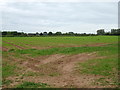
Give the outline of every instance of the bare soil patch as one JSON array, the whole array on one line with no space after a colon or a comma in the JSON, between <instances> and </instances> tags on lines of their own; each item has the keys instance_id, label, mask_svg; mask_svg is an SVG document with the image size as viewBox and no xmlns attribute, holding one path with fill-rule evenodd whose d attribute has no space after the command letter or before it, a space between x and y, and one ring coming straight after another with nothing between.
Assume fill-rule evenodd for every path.
<instances>
[{"instance_id":1,"label":"bare soil patch","mask_svg":"<svg viewBox=\"0 0 120 90\"><path fill-rule=\"evenodd\" d=\"M41 73L45 75L41 76L26 76L22 77L22 76L13 77L9 77L6 79L11 80L14 82L9 86L12 87L13 87L18 84L24 81L36 82L37 83L39 82L46 83L52 86L52 87L61 88L71 88L69 87L78 88L87 88L106 87L104 86L93 85L93 83L95 80L100 78L104 76L94 75L79 74L75 69L76 63L81 63L94 58L103 58L97 56L96 52L92 52L94 53L85 53L74 55L64 55L58 54L45 56L35 57L37 58L32 58L26 55L26 60L24 60L20 63L18 64L27 70L22 72L24 73L28 71L29 71L41 74ZM55 77L54 75L56 73L60 74L56 76ZM54 74L53 75L53 76L50 76L50 74ZM108 87L112 87L110 86L105 86Z\"/></svg>"},{"instance_id":2,"label":"bare soil patch","mask_svg":"<svg viewBox=\"0 0 120 90\"><path fill-rule=\"evenodd\" d=\"M110 43L96 43L92 44L84 45L87 46L91 47L94 46L92 47L97 46L106 46L108 44L112 44Z\"/></svg>"},{"instance_id":3,"label":"bare soil patch","mask_svg":"<svg viewBox=\"0 0 120 90\"><path fill-rule=\"evenodd\" d=\"M45 59L40 62L42 64L46 64L52 62L54 62L60 59L65 57L67 55L54 54L56 55L51 55L47 58Z\"/></svg>"},{"instance_id":4,"label":"bare soil patch","mask_svg":"<svg viewBox=\"0 0 120 90\"><path fill-rule=\"evenodd\" d=\"M10 50L6 47L2 46L2 51L7 51Z\"/></svg>"},{"instance_id":5,"label":"bare soil patch","mask_svg":"<svg viewBox=\"0 0 120 90\"><path fill-rule=\"evenodd\" d=\"M41 46L37 46L33 45L35 46L29 44L25 44L26 47L34 49L40 49L38 50L44 49L48 49L53 47L47 46L48 47Z\"/></svg>"}]
</instances>

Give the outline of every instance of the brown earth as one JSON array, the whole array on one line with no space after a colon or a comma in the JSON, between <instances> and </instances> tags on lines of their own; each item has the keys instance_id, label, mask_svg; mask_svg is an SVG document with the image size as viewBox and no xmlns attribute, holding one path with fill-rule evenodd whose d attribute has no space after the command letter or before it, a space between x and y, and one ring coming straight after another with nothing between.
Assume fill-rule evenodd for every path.
<instances>
[{"instance_id":1,"label":"brown earth","mask_svg":"<svg viewBox=\"0 0 120 90\"><path fill-rule=\"evenodd\" d=\"M35 46L28 44L24 44L27 48L28 46L28 50L29 48L36 49L40 49L38 50L43 49L48 49L53 47L46 46L48 47L40 46Z\"/></svg>"},{"instance_id":2,"label":"brown earth","mask_svg":"<svg viewBox=\"0 0 120 90\"><path fill-rule=\"evenodd\" d=\"M94 53L85 53L74 55L66 55L58 54L45 56L35 57L37 58L32 58L26 55L24 56L26 60L21 60L23 61L18 60L20 68L21 67L25 69L19 74L26 74L27 72L31 72L38 73L38 75L28 76L24 76L24 77L21 75L14 77L9 77L6 79L14 81L10 85L10 87L13 87L23 82L24 81L36 82L37 83L39 82L46 83L53 87L60 88L90 88L103 87L101 88L108 87L115 87L113 86L104 86L94 85L95 80L100 78L104 76L95 75L91 75L81 74L76 70L77 63L82 63L86 61L87 60L98 58L105 58L103 57L98 57L96 53L97 52L92 52ZM8 86L4 86L2 87L6 87ZM40 75L43 74L43 76Z\"/></svg>"},{"instance_id":3,"label":"brown earth","mask_svg":"<svg viewBox=\"0 0 120 90\"><path fill-rule=\"evenodd\" d=\"M2 51L7 51L10 50L6 47L2 46Z\"/></svg>"},{"instance_id":4,"label":"brown earth","mask_svg":"<svg viewBox=\"0 0 120 90\"><path fill-rule=\"evenodd\" d=\"M92 47L97 46L106 46L108 44L112 44L110 43L96 43L92 44L88 44L84 46L89 46L91 47L94 46Z\"/></svg>"}]
</instances>

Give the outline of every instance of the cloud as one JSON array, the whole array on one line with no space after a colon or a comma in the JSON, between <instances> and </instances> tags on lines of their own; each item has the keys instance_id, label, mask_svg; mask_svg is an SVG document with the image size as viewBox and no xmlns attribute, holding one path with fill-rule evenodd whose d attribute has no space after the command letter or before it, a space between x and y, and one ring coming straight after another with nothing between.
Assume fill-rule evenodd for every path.
<instances>
[{"instance_id":1,"label":"cloud","mask_svg":"<svg viewBox=\"0 0 120 90\"><path fill-rule=\"evenodd\" d=\"M108 29L113 28L113 24L115 29L116 28L117 28L117 7L118 9L117 4L116 2L90 2L92 3L84 2L78 2L80 3L72 2L61 2L63 3L55 2L26 2L15 2L11 3L6 3L6 4L2 6L2 24L3 30L10 30L8 29L15 30L24 30L25 32L29 32L38 31L38 32L45 31L60 31L67 32L65 31L83 32L83 31L90 32L94 32L97 30L95 29L103 28Z\"/></svg>"},{"instance_id":2,"label":"cloud","mask_svg":"<svg viewBox=\"0 0 120 90\"><path fill-rule=\"evenodd\" d=\"M0 0L0 2L4 3L7 2L119 2L119 0Z\"/></svg>"}]
</instances>

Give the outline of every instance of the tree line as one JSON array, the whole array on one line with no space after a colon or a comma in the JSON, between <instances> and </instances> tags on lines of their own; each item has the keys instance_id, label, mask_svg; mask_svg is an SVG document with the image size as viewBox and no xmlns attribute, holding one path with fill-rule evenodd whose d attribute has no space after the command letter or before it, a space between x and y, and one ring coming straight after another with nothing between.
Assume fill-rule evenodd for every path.
<instances>
[{"instance_id":1,"label":"tree line","mask_svg":"<svg viewBox=\"0 0 120 90\"><path fill-rule=\"evenodd\" d=\"M2 31L1 33L3 38L4 37L26 37L39 36L91 36L104 35L120 35L120 29L111 29L111 32L105 32L105 30L103 29L99 29L101 30L97 30L97 34L93 34L89 33L91 34L82 33L78 33L70 32L66 33L58 32L55 33L51 32L45 32L37 33L39 32L33 33L28 33L13 31Z\"/></svg>"},{"instance_id":2,"label":"tree line","mask_svg":"<svg viewBox=\"0 0 120 90\"><path fill-rule=\"evenodd\" d=\"M120 29L111 29L111 31L109 32L105 32L104 29L99 29L101 30L97 30L97 35L120 35Z\"/></svg>"}]
</instances>

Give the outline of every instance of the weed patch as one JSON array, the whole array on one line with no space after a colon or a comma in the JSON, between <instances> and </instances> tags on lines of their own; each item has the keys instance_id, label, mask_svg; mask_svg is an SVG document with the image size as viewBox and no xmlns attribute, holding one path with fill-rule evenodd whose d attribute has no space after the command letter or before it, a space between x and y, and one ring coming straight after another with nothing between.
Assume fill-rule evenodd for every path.
<instances>
[{"instance_id":1,"label":"weed patch","mask_svg":"<svg viewBox=\"0 0 120 90\"><path fill-rule=\"evenodd\" d=\"M109 76L110 74L110 76L114 74L112 73L117 73L117 66L116 68L117 64L117 59L111 58L107 58L105 59L100 59L90 60L86 62L82 63L79 63L79 71L82 73L93 74L98 75ZM114 67L116 70L113 70Z\"/></svg>"},{"instance_id":2,"label":"weed patch","mask_svg":"<svg viewBox=\"0 0 120 90\"><path fill-rule=\"evenodd\" d=\"M17 86L17 88L46 88L50 86L45 83L40 83L28 82L23 82L23 83Z\"/></svg>"},{"instance_id":3,"label":"weed patch","mask_svg":"<svg viewBox=\"0 0 120 90\"><path fill-rule=\"evenodd\" d=\"M107 52L111 52L111 54L114 54L118 52L118 50L117 52L118 47L113 47L107 46L109 47L70 47L58 48L44 49L43 50L31 49L18 50L14 51L14 53L23 54L29 54L29 55L34 57L35 56L40 56L41 54L41 56L45 55L60 54L73 54L84 53L89 52L87 53L94 52L98 52L96 51L102 52L99 54L105 54L106 56Z\"/></svg>"},{"instance_id":4,"label":"weed patch","mask_svg":"<svg viewBox=\"0 0 120 90\"><path fill-rule=\"evenodd\" d=\"M2 71L2 76L5 77L7 77L15 74L14 70L16 69L16 65L11 65L7 63L4 63L2 69L3 73Z\"/></svg>"}]
</instances>

